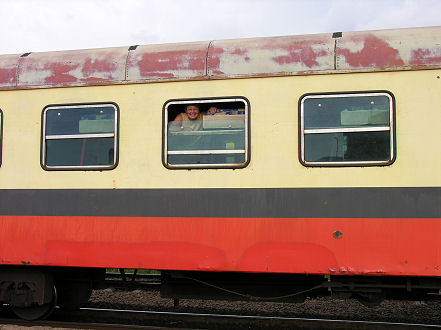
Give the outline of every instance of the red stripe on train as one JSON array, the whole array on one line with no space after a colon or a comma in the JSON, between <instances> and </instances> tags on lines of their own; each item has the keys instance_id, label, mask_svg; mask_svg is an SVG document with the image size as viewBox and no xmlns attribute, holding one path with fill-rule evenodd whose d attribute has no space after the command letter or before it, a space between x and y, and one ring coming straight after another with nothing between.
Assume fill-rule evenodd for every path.
<instances>
[{"instance_id":1,"label":"red stripe on train","mask_svg":"<svg viewBox=\"0 0 441 330\"><path fill-rule=\"evenodd\" d=\"M41 216L0 216L0 263L60 266L130 268L218 271L336 274L441 276L440 264L441 260L441 218L425 219L307 218L217 218L101 217Z\"/></svg>"}]
</instances>

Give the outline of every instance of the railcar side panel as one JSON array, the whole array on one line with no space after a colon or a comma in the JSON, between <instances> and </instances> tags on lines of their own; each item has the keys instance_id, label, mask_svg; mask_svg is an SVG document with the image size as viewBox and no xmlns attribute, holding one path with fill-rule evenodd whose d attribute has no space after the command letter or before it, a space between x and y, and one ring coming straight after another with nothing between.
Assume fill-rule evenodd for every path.
<instances>
[{"instance_id":1,"label":"railcar side panel","mask_svg":"<svg viewBox=\"0 0 441 330\"><path fill-rule=\"evenodd\" d=\"M204 81L175 82L113 86L103 86L6 91L0 92L0 104L4 119L3 159L0 176L3 197L0 201L1 236L0 259L2 264L17 264L100 267L332 274L371 274L440 276L439 265L441 245L437 244L441 221L440 212L441 160L434 142L441 140L439 125L441 121L440 70L345 74ZM396 161L390 166L309 168L300 164L298 157L298 100L306 93L368 91L385 90L394 95L396 111ZM169 170L161 164L163 104L171 99L233 96L244 96L250 101L251 161L244 169ZM40 165L41 131L41 112L49 104L78 104L91 102L114 103L120 108L119 147L119 163L115 169L106 171L44 171ZM259 194L249 194L252 189L262 190ZM356 188L366 188L365 193L356 192ZM325 193L319 189L332 189Z\"/></svg>"},{"instance_id":2,"label":"railcar side panel","mask_svg":"<svg viewBox=\"0 0 441 330\"><path fill-rule=\"evenodd\" d=\"M4 230L1 238L3 243L0 250L2 264L43 265L58 266L136 268L203 271L224 271L358 275L441 276L439 257L441 252L439 247L434 247L432 243L437 240L441 229L441 219L416 219L316 218L312 219L298 218L143 218L137 217L127 218L109 217L1 216L0 222ZM37 228L31 232L27 228Z\"/></svg>"},{"instance_id":3,"label":"railcar side panel","mask_svg":"<svg viewBox=\"0 0 441 330\"><path fill-rule=\"evenodd\" d=\"M277 286L276 298L300 301L310 295L330 294L345 298L352 296L371 306L387 298L438 299L441 286L441 161L439 145L441 138L441 68L440 27L233 40L0 56L1 169L0 173L0 303L9 304L18 316L32 321L49 315L57 304L63 309L78 309L105 278L105 268L161 269L162 295L176 299L189 297L228 298L225 290L247 292L246 297L269 297ZM198 120L191 123L173 120L188 109ZM217 112L213 117L206 111L215 107ZM214 287L225 289L220 294Z\"/></svg>"},{"instance_id":4,"label":"railcar side panel","mask_svg":"<svg viewBox=\"0 0 441 330\"><path fill-rule=\"evenodd\" d=\"M422 71L349 74L226 80L203 82L179 82L139 85L64 88L0 92L0 107L3 112L4 121L3 162L0 173L0 181L3 189L70 189L173 188L216 188L265 187L269 188L310 187L440 187L441 175L434 169L441 168L441 160L432 142L441 140L441 133L437 124L441 121L441 102L439 96L441 85L441 70L424 70ZM386 90L394 95L396 102L396 142L397 158L392 166L319 168L307 168L301 165L298 159L298 101L304 93L317 93ZM167 99L221 97L241 94L250 101L251 162L246 168L238 170L206 170L174 171L166 169L162 164L162 108ZM40 164L41 134L41 114L45 106L53 104L90 103L93 102L115 102L120 109L120 149L118 166L113 171L66 171L52 172L42 171Z\"/></svg>"}]
</instances>

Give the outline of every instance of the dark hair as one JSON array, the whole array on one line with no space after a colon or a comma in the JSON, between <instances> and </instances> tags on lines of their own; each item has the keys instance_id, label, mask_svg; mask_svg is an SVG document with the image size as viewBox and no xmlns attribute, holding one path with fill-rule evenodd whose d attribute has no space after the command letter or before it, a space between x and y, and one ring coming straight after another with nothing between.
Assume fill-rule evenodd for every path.
<instances>
[{"instance_id":1,"label":"dark hair","mask_svg":"<svg viewBox=\"0 0 441 330\"><path fill-rule=\"evenodd\" d=\"M194 106L198 108L199 111L201 111L201 109L199 105L197 104L187 104L184 109L185 110L190 106Z\"/></svg>"}]
</instances>

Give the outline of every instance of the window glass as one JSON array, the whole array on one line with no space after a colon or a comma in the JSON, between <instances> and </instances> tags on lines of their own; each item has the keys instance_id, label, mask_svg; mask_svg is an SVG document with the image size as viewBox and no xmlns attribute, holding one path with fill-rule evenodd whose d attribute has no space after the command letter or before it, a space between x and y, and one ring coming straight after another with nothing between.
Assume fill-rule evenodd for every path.
<instances>
[{"instance_id":1,"label":"window glass","mask_svg":"<svg viewBox=\"0 0 441 330\"><path fill-rule=\"evenodd\" d=\"M72 110L72 108L60 109L49 109L46 113L46 135L63 135L76 134L99 133L113 133L115 129L115 111L114 107L98 107L92 108L88 107L84 108L79 107Z\"/></svg>"},{"instance_id":2,"label":"window glass","mask_svg":"<svg viewBox=\"0 0 441 330\"><path fill-rule=\"evenodd\" d=\"M165 122L164 131L164 154L165 166L171 168L180 168L235 167L244 167L248 161L248 102L243 98L226 99L192 100L169 101L165 104L164 109Z\"/></svg>"},{"instance_id":3,"label":"window glass","mask_svg":"<svg viewBox=\"0 0 441 330\"><path fill-rule=\"evenodd\" d=\"M42 152L43 166L48 169L108 169L116 166L117 154L117 120L118 110L115 104L95 104L89 105L51 106L45 108L43 114L43 143Z\"/></svg>"},{"instance_id":4,"label":"window glass","mask_svg":"<svg viewBox=\"0 0 441 330\"><path fill-rule=\"evenodd\" d=\"M306 165L353 165L374 164L383 165L391 162L393 158L393 97L388 93L343 94L319 95L307 95L301 101L300 113L301 117L301 160Z\"/></svg>"}]
</instances>

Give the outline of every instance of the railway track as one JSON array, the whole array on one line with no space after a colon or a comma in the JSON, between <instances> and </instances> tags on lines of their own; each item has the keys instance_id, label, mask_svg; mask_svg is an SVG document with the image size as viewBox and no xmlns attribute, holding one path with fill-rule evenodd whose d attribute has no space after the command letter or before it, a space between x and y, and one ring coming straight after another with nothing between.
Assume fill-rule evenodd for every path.
<instances>
[{"instance_id":1,"label":"railway track","mask_svg":"<svg viewBox=\"0 0 441 330\"><path fill-rule=\"evenodd\" d=\"M0 329L5 330L11 329L15 326L53 328L100 329L150 329L154 328L175 329L248 329L252 328L259 329L287 328L294 329L331 329L335 330L358 329L371 329L375 330L396 329L441 329L441 325L420 324L412 323L380 322L308 318L286 317L278 317L251 315L216 314L161 311L148 311L111 309L83 308L76 312L64 313L59 310L55 311L50 321L31 322L14 319L4 319L5 314L1 315L0 324Z\"/></svg>"}]
</instances>

